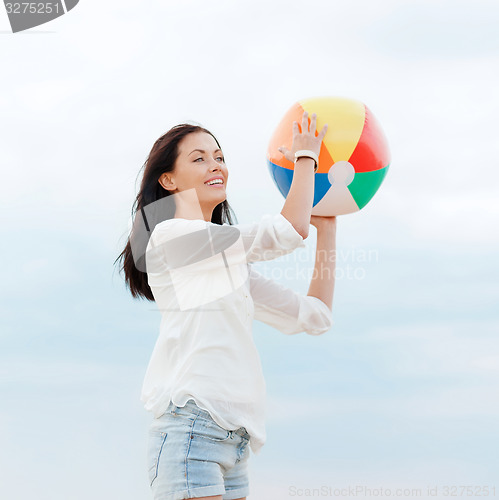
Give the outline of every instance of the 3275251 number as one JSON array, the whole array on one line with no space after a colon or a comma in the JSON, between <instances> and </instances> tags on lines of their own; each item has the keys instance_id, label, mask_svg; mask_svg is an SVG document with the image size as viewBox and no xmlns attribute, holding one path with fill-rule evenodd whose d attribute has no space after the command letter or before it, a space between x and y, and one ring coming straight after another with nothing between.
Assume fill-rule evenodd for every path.
<instances>
[{"instance_id":1,"label":"3275251 number","mask_svg":"<svg viewBox=\"0 0 499 500\"><path fill-rule=\"evenodd\" d=\"M465 496L470 497L479 497L496 496L496 490L495 486L483 486L453 485L443 485L443 496L457 497L461 497Z\"/></svg>"},{"instance_id":2,"label":"3275251 number","mask_svg":"<svg viewBox=\"0 0 499 500\"><path fill-rule=\"evenodd\" d=\"M19 2L17 3L6 3L6 9L8 14L18 14L29 13L34 14L39 13L50 14L54 12L59 13L60 6L58 2Z\"/></svg>"}]
</instances>

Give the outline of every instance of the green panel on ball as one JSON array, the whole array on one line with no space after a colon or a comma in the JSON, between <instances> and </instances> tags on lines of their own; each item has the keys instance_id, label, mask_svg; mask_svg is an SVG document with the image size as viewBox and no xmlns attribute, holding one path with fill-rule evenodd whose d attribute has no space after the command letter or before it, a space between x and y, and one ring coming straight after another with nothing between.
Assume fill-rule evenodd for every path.
<instances>
[{"instance_id":1,"label":"green panel on ball","mask_svg":"<svg viewBox=\"0 0 499 500\"><path fill-rule=\"evenodd\" d=\"M388 164L385 168L367 172L357 172L352 182L348 186L353 198L361 210L368 203L377 191L383 180L388 170L389 166Z\"/></svg>"}]
</instances>

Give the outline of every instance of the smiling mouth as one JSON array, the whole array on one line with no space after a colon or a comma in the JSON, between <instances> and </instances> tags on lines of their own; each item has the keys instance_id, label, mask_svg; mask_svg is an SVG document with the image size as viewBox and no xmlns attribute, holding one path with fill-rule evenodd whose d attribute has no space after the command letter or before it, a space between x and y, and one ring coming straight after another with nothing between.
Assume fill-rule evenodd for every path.
<instances>
[{"instance_id":1,"label":"smiling mouth","mask_svg":"<svg viewBox=\"0 0 499 500\"><path fill-rule=\"evenodd\" d=\"M210 185L210 184L205 183L206 186L211 187L224 187L225 185L224 181L223 183L215 183Z\"/></svg>"}]
</instances>

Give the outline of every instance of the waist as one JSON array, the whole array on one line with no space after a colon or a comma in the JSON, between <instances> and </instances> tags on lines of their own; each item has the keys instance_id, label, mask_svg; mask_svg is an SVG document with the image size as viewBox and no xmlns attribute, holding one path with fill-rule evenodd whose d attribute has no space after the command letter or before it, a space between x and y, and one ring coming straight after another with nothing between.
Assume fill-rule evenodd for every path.
<instances>
[{"instance_id":1,"label":"waist","mask_svg":"<svg viewBox=\"0 0 499 500\"><path fill-rule=\"evenodd\" d=\"M170 401L166 411L174 415L177 415L189 417L200 417L208 420L218 425L216 421L213 418L210 412L198 406L194 399L190 397L183 406L178 406L171 401ZM245 427L240 427L237 429L227 429L248 439L250 438L250 435Z\"/></svg>"}]
</instances>

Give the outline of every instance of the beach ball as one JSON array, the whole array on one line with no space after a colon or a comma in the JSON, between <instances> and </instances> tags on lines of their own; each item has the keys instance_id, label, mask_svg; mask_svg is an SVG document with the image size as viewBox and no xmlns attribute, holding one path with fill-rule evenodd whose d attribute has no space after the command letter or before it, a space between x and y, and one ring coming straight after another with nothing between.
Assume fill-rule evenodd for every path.
<instances>
[{"instance_id":1,"label":"beach ball","mask_svg":"<svg viewBox=\"0 0 499 500\"><path fill-rule=\"evenodd\" d=\"M269 143L267 153L268 166L273 180L281 194L286 198L291 185L294 169L294 163L286 159L278 149L281 145L291 151L293 134L292 129L293 120L298 122L301 131L301 122L304 111L308 111L309 123L313 112L317 115L316 137L327 122L328 128L321 146L318 169L315 175L315 182L312 215L329 216L346 214L358 211L367 205L379 188L385 177L390 164L390 153L386 137L377 119L368 107L360 101L342 97L326 97L309 98L298 101L288 110L276 128Z\"/></svg>"}]
</instances>

